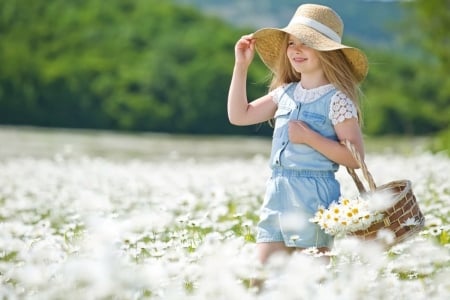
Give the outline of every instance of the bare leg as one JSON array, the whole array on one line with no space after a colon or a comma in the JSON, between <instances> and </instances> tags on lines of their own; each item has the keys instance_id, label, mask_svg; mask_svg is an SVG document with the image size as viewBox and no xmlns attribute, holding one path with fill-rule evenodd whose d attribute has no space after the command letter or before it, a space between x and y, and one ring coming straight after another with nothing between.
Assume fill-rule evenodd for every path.
<instances>
[{"instance_id":1,"label":"bare leg","mask_svg":"<svg viewBox=\"0 0 450 300\"><path fill-rule=\"evenodd\" d=\"M270 243L261 243L257 244L257 249L259 261L262 263L260 264L265 264L271 255L277 252L283 251L282 252L290 253L292 252L292 248L286 247L284 243L285 242L272 242Z\"/></svg>"},{"instance_id":2,"label":"bare leg","mask_svg":"<svg viewBox=\"0 0 450 300\"><path fill-rule=\"evenodd\" d=\"M294 250L293 249L285 246L284 242L270 242L266 243L258 243L257 246L258 258L260 262L262 265L266 264L271 255L275 253L280 252L290 253ZM264 279L258 278L253 278L250 282L250 287L256 288L260 290L264 282Z\"/></svg>"},{"instance_id":3,"label":"bare leg","mask_svg":"<svg viewBox=\"0 0 450 300\"><path fill-rule=\"evenodd\" d=\"M325 255L321 257L321 261L324 262L325 265L329 265L331 260L331 257L329 255ZM323 248L318 248L319 252L319 253L324 254L325 254L331 250L327 247L321 247Z\"/></svg>"},{"instance_id":4,"label":"bare leg","mask_svg":"<svg viewBox=\"0 0 450 300\"><path fill-rule=\"evenodd\" d=\"M322 248L318 248L319 253L325 253L331 250L327 247L320 247Z\"/></svg>"}]
</instances>

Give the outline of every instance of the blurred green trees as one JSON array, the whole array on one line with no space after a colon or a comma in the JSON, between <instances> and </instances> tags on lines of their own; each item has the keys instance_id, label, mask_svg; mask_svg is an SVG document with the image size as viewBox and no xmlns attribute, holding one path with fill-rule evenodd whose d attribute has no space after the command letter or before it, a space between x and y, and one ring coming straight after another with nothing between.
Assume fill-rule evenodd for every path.
<instances>
[{"instance_id":1,"label":"blurred green trees","mask_svg":"<svg viewBox=\"0 0 450 300\"><path fill-rule=\"evenodd\" d=\"M0 2L0 124L27 124L47 126L100 128L200 133L230 131L232 126L227 127L226 104L226 94L234 58L233 49L236 37L242 34L217 19L208 18L193 9L181 8L170 3L153 0L89 0L67 1L63 0L37 1L18 0ZM254 79L257 68L249 75ZM257 92L263 92L260 85ZM261 64L259 70L265 72Z\"/></svg>"},{"instance_id":2,"label":"blurred green trees","mask_svg":"<svg viewBox=\"0 0 450 300\"><path fill-rule=\"evenodd\" d=\"M409 17L406 21L410 26L404 26L409 29L410 44L419 46L422 51L420 58L416 65L422 80L417 80L417 94L420 100L425 101L424 110L428 113L428 117L434 121L440 131L434 140L432 148L436 151L442 151L450 155L450 41L450 1L434 0L417 0L410 3L405 4Z\"/></svg>"},{"instance_id":3,"label":"blurred green trees","mask_svg":"<svg viewBox=\"0 0 450 300\"><path fill-rule=\"evenodd\" d=\"M205 16L191 8L177 6L168 1L146 0L82 0L70 1L60 0L38 1L0 1L0 124L21 124L45 126L184 133L238 134L250 130L231 126L227 121L226 100L234 59L233 46L239 36L253 30L246 28L234 28L219 19ZM437 24L437 19L448 22L448 10L433 6L438 0L410 2L411 27L422 33L416 47L430 51L424 57L416 54L393 53L361 46L367 52L370 62L370 73L363 87L366 96L364 107L367 134L428 134L447 128L449 119L448 37L445 30L437 30L448 23ZM248 92L251 100L266 91L267 70L257 58L250 71ZM270 129L264 124L259 134L270 134Z\"/></svg>"},{"instance_id":4,"label":"blurred green trees","mask_svg":"<svg viewBox=\"0 0 450 300\"><path fill-rule=\"evenodd\" d=\"M370 72L364 87L366 98L364 110L367 117L365 132L372 134L397 134L420 135L436 134L432 147L434 151L443 151L450 154L450 37L448 29L450 25L450 2L438 0L418 0L405 2L403 6L406 12L406 18L398 24L398 33L404 41L407 52L394 53L387 51L376 51L368 50L370 63Z\"/></svg>"}]
</instances>

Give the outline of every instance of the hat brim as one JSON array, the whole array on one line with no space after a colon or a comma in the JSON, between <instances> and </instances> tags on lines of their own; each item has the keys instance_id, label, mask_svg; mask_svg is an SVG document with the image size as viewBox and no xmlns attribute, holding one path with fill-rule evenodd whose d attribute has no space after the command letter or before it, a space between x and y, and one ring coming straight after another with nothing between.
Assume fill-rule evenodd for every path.
<instances>
[{"instance_id":1,"label":"hat brim","mask_svg":"<svg viewBox=\"0 0 450 300\"><path fill-rule=\"evenodd\" d=\"M281 52L283 47L283 42L286 34L291 34L298 38L307 46L319 51L331 51L341 49L351 65L354 72L354 74L358 81L362 81L366 77L368 70L368 64L366 55L362 51L357 48L348 46L337 42L329 38L315 30L307 26L297 24L295 28L291 28L287 27L282 29L274 28L264 28L255 32L252 37L256 40L255 47L256 50L263 62L274 72L276 72L275 68Z\"/></svg>"}]
</instances>

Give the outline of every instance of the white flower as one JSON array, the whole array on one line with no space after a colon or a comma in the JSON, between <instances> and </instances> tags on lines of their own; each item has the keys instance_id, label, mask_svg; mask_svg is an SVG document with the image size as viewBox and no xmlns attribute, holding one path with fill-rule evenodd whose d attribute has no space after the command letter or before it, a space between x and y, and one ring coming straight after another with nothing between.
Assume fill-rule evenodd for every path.
<instances>
[{"instance_id":1,"label":"white flower","mask_svg":"<svg viewBox=\"0 0 450 300\"><path fill-rule=\"evenodd\" d=\"M291 237L290 235L290 240L295 241L299 240L300 238L300 236L298 235L292 235Z\"/></svg>"},{"instance_id":2,"label":"white flower","mask_svg":"<svg viewBox=\"0 0 450 300\"><path fill-rule=\"evenodd\" d=\"M420 224L419 220L416 220L416 218L408 218L405 222L401 224L404 227L412 226L416 226Z\"/></svg>"},{"instance_id":3,"label":"white flower","mask_svg":"<svg viewBox=\"0 0 450 300\"><path fill-rule=\"evenodd\" d=\"M438 226L440 227L434 226L436 227L431 227L429 230L430 234L434 236L438 236L440 235L442 231L442 227Z\"/></svg>"},{"instance_id":4,"label":"white flower","mask_svg":"<svg viewBox=\"0 0 450 300\"><path fill-rule=\"evenodd\" d=\"M316 223L327 233L331 235L339 235L366 229L374 222L382 218L382 213L375 211L369 209L368 201L360 197L352 200L345 198L340 198L338 202L334 202L326 209L323 207L319 207L319 209L315 215L310 221Z\"/></svg>"}]
</instances>

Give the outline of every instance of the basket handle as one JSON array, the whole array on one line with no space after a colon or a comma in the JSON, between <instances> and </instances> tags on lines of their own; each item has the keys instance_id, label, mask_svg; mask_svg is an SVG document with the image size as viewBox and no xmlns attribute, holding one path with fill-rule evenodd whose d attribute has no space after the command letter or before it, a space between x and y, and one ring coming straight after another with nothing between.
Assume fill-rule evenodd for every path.
<instances>
[{"instance_id":1,"label":"basket handle","mask_svg":"<svg viewBox=\"0 0 450 300\"><path fill-rule=\"evenodd\" d=\"M362 171L363 175L369 186L370 191L374 191L376 190L376 186L373 178L371 174L368 170L366 165L364 161L361 157L359 152L357 151L355 147L349 140L346 140L342 142L350 152L355 160L356 160ZM347 171L350 175L355 183L360 193L364 193L367 191L366 190L362 182L356 173L356 172L353 168L346 167Z\"/></svg>"}]
</instances>

